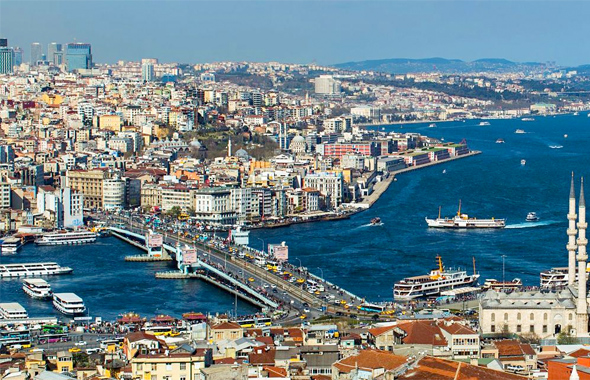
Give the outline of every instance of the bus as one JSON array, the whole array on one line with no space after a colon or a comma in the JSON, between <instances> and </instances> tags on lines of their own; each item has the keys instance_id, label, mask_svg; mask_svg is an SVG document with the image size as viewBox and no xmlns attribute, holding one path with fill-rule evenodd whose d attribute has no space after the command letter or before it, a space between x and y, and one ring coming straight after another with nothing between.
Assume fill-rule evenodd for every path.
<instances>
[{"instance_id":1,"label":"bus","mask_svg":"<svg viewBox=\"0 0 590 380\"><path fill-rule=\"evenodd\" d=\"M47 324L42 326L42 333L45 334L62 334L66 332L66 328L64 326L53 324Z\"/></svg>"},{"instance_id":2,"label":"bus","mask_svg":"<svg viewBox=\"0 0 590 380\"><path fill-rule=\"evenodd\" d=\"M112 339L107 339L100 342L100 348L104 350L108 350L113 351L118 348L121 348L124 338L116 338Z\"/></svg>"},{"instance_id":3,"label":"bus","mask_svg":"<svg viewBox=\"0 0 590 380\"><path fill-rule=\"evenodd\" d=\"M237 321L238 324L243 328L251 328L258 327L271 326L271 318L269 317L256 317L252 318L249 318Z\"/></svg>"},{"instance_id":4,"label":"bus","mask_svg":"<svg viewBox=\"0 0 590 380\"><path fill-rule=\"evenodd\" d=\"M380 313L384 311L385 311L386 307L383 305L379 305L367 303L364 303L357 307L360 308L358 309L368 312Z\"/></svg>"},{"instance_id":5,"label":"bus","mask_svg":"<svg viewBox=\"0 0 590 380\"><path fill-rule=\"evenodd\" d=\"M48 334L40 335L39 338L39 344L52 343L62 342L66 342L70 340L68 334L62 333L64 334Z\"/></svg>"},{"instance_id":6,"label":"bus","mask_svg":"<svg viewBox=\"0 0 590 380\"><path fill-rule=\"evenodd\" d=\"M16 349L30 348L31 346L31 340L29 339L7 338L5 339L0 339L0 347L3 347L2 346L11 348Z\"/></svg>"},{"instance_id":7,"label":"bus","mask_svg":"<svg viewBox=\"0 0 590 380\"><path fill-rule=\"evenodd\" d=\"M29 340L30 338L30 332L27 330L19 330L7 331L1 330L0 333L0 340L15 339Z\"/></svg>"}]
</instances>

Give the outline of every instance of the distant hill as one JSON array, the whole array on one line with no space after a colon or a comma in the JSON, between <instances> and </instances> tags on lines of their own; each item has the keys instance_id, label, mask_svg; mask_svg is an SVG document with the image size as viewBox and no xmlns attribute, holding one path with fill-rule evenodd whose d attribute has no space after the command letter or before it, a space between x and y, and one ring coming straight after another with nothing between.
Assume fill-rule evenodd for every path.
<instances>
[{"instance_id":1,"label":"distant hill","mask_svg":"<svg viewBox=\"0 0 590 380\"><path fill-rule=\"evenodd\" d=\"M335 67L342 69L359 71L364 70L401 74L413 72L432 72L455 73L463 73L487 71L502 72L520 70L528 71L544 69L545 65L541 63L534 62L520 63L498 58L491 58L479 59L471 62L454 59L437 58L415 59L411 59L401 58L350 62L333 65Z\"/></svg>"}]
</instances>

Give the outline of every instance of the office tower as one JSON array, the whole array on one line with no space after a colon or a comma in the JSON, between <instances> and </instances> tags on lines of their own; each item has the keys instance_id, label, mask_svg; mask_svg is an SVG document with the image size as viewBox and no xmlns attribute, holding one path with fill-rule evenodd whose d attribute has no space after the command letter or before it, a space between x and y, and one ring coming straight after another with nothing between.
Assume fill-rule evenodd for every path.
<instances>
[{"instance_id":1,"label":"office tower","mask_svg":"<svg viewBox=\"0 0 590 380\"><path fill-rule=\"evenodd\" d=\"M315 93L322 95L334 95L339 94L341 90L340 86L340 82L336 80L330 75L321 75L317 78L315 78Z\"/></svg>"},{"instance_id":2,"label":"office tower","mask_svg":"<svg viewBox=\"0 0 590 380\"><path fill-rule=\"evenodd\" d=\"M78 69L88 69L92 68L92 60L91 45L86 43L69 43L66 47L66 58L67 70L71 72Z\"/></svg>"},{"instance_id":3,"label":"office tower","mask_svg":"<svg viewBox=\"0 0 590 380\"><path fill-rule=\"evenodd\" d=\"M0 38L0 47L8 47L8 43L6 38Z\"/></svg>"},{"instance_id":4,"label":"office tower","mask_svg":"<svg viewBox=\"0 0 590 380\"><path fill-rule=\"evenodd\" d=\"M153 59L142 59L142 80L145 82L150 82L154 80L155 79L155 75Z\"/></svg>"},{"instance_id":5,"label":"office tower","mask_svg":"<svg viewBox=\"0 0 590 380\"><path fill-rule=\"evenodd\" d=\"M14 49L7 47L0 47L0 74L9 74L13 73L14 59Z\"/></svg>"},{"instance_id":6,"label":"office tower","mask_svg":"<svg viewBox=\"0 0 590 380\"><path fill-rule=\"evenodd\" d=\"M23 62L23 52L22 48L18 47L15 47L14 50L14 66L20 66Z\"/></svg>"},{"instance_id":7,"label":"office tower","mask_svg":"<svg viewBox=\"0 0 590 380\"><path fill-rule=\"evenodd\" d=\"M37 42L31 44L31 51L30 55L31 59L30 62L32 66L37 65L37 62L42 60L43 58L43 48L41 44Z\"/></svg>"},{"instance_id":8,"label":"office tower","mask_svg":"<svg viewBox=\"0 0 590 380\"><path fill-rule=\"evenodd\" d=\"M61 65L63 56L62 53L62 44L53 42L48 45L47 54L47 60L51 65L51 63L57 66L57 65Z\"/></svg>"}]
</instances>

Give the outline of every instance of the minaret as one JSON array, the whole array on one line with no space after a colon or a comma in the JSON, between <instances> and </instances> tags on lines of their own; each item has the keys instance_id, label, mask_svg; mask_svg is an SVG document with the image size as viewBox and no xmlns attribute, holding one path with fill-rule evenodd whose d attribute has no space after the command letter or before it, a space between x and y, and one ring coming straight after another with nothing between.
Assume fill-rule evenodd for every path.
<instances>
[{"instance_id":1,"label":"minaret","mask_svg":"<svg viewBox=\"0 0 590 380\"><path fill-rule=\"evenodd\" d=\"M576 236L577 232L576 227L576 222L577 216L575 208L576 206L574 182L574 175L572 171L571 185L569 199L569 211L567 215L567 219L569 220L569 225L567 231L568 239L568 243L566 247L568 251L568 285L573 285L575 281L576 265Z\"/></svg>"},{"instance_id":2,"label":"minaret","mask_svg":"<svg viewBox=\"0 0 590 380\"><path fill-rule=\"evenodd\" d=\"M578 237L577 241L578 251L577 259L578 263L578 288L577 311L577 336L586 336L588 333L588 302L586 296L586 261L588 257L586 251L586 246L588 242L586 238L586 230L587 226L586 219L586 211L584 195L583 178L582 176L579 203L579 220L577 225L578 231Z\"/></svg>"},{"instance_id":3,"label":"minaret","mask_svg":"<svg viewBox=\"0 0 590 380\"><path fill-rule=\"evenodd\" d=\"M232 156L232 149L231 138L229 138L228 141L228 149L227 156L230 157Z\"/></svg>"}]
</instances>

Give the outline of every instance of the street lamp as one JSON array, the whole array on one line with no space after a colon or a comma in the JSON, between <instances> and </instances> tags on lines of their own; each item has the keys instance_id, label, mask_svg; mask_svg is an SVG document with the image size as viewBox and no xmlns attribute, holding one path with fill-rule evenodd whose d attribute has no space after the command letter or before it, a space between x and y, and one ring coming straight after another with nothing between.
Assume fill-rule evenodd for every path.
<instances>
[{"instance_id":1,"label":"street lamp","mask_svg":"<svg viewBox=\"0 0 590 380\"><path fill-rule=\"evenodd\" d=\"M325 282L323 270L322 268L318 267L317 267L321 272L321 279L324 284ZM327 303L326 306L325 311L327 311ZM323 299L321 302L322 306L323 304ZM324 285L323 285L324 287L326 286ZM325 288L324 289L325 291Z\"/></svg>"},{"instance_id":2,"label":"street lamp","mask_svg":"<svg viewBox=\"0 0 590 380\"><path fill-rule=\"evenodd\" d=\"M262 238L258 238L258 237L256 238L262 242L262 252L264 256L265 254L265 243L263 239Z\"/></svg>"}]
</instances>

